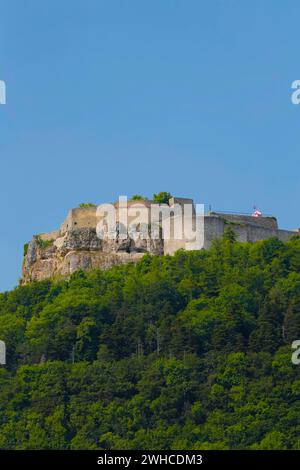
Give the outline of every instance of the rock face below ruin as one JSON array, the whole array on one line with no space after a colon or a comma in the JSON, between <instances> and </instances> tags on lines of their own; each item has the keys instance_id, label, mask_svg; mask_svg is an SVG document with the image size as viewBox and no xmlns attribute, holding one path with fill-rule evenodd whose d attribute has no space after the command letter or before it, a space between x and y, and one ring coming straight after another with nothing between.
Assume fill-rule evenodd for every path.
<instances>
[{"instance_id":1,"label":"rock face below ruin","mask_svg":"<svg viewBox=\"0 0 300 470\"><path fill-rule=\"evenodd\" d=\"M28 245L23 264L23 284L36 280L41 280L49 278L67 278L74 272L81 269L85 271L93 269L108 269L114 265L137 261L146 253L150 253L158 255L162 255L164 251L162 239L152 240L126 238L121 240L117 238L114 240L97 238L96 229L88 228L75 228L67 231L63 234L60 232L55 233L55 238L50 238L51 234L47 234L46 239L41 236L34 236Z\"/></svg>"}]
</instances>

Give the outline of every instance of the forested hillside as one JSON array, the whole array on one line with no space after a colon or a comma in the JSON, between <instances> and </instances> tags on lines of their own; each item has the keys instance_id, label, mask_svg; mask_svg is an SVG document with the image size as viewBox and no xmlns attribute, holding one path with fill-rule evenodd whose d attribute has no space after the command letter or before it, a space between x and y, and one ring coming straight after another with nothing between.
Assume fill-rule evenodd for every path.
<instances>
[{"instance_id":1,"label":"forested hillside","mask_svg":"<svg viewBox=\"0 0 300 470\"><path fill-rule=\"evenodd\" d=\"M117 266L105 272L75 273L69 281L47 281L31 284L0 295L0 338L7 344L7 366L0 367L0 449L300 449L300 367L291 363L291 343L300 338L300 239L296 237L285 245L276 239L250 244L236 243L230 229L223 240L216 241L210 251L178 252L173 256L156 257L147 255L136 265Z\"/></svg>"}]
</instances>

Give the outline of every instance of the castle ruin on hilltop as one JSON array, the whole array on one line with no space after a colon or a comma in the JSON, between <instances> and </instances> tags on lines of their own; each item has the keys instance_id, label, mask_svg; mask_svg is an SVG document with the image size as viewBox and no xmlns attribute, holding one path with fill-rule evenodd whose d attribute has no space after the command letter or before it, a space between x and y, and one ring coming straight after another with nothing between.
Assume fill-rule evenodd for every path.
<instances>
[{"instance_id":1,"label":"castle ruin on hilltop","mask_svg":"<svg viewBox=\"0 0 300 470\"><path fill-rule=\"evenodd\" d=\"M300 233L299 229L292 231L278 229L277 218L268 216L255 217L251 215L217 212L211 212L201 215L196 214L195 207L191 199L172 197L164 207L170 215L171 225L175 223L179 213L172 209L189 205L192 207L192 224L201 219L201 236L196 245L186 238L184 231L181 237L175 237L171 226L168 238L164 233L163 217L157 220L158 236L153 237L153 232L148 232L149 236L144 238L137 228L134 238L129 233L123 238L118 235L112 239L106 234L101 239L97 230L99 219L97 207L93 205L71 209L59 230L34 236L30 242L25 247L23 266L23 283L50 278L66 278L77 270L106 269L114 265L137 261L146 253L157 255L172 254L179 249L208 249L214 239L221 238L227 227L231 227L235 234L236 240L242 242L254 242L272 237L276 237L283 241L288 241L291 236ZM128 200L128 208L132 211L137 210L140 204L150 210L152 201L148 200L144 201ZM116 202L113 206L116 210L118 224L120 217L120 203ZM148 219L149 228L153 220Z\"/></svg>"}]
</instances>

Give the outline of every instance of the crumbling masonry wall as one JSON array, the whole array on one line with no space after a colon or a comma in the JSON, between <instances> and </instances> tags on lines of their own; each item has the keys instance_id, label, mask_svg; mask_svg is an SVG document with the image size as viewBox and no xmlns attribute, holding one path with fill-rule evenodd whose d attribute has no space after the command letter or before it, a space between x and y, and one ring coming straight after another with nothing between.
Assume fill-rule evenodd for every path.
<instances>
[{"instance_id":1,"label":"crumbling masonry wall","mask_svg":"<svg viewBox=\"0 0 300 470\"><path fill-rule=\"evenodd\" d=\"M87 270L99 268L106 269L114 265L119 264L138 261L145 253L151 253L157 255L172 254L179 249L209 249L214 239L223 237L226 228L231 227L238 242L254 242L267 239L271 237L276 237L283 241L289 240L292 235L300 234L299 229L292 231L278 229L277 219L273 217L254 217L247 215L232 214L212 212L202 217L200 226L203 231L203 237L199 237L200 242L195 244L189 242L183 237L179 240L175 238L165 239L163 232L163 225L160 227L158 239L151 239L145 240L142 235L134 240L128 236L125 240L119 239L114 240L98 238L96 233L97 219L97 207L83 207L71 209L59 230L34 236L29 245L23 264L23 283L41 279L67 277L78 269ZM169 202L170 209L175 204L183 205L193 203L192 199L180 198L172 198ZM139 201L128 201L128 206L136 205ZM149 208L151 201L147 201L145 206ZM197 217L193 207L193 217ZM118 209L118 202L114 205Z\"/></svg>"}]
</instances>

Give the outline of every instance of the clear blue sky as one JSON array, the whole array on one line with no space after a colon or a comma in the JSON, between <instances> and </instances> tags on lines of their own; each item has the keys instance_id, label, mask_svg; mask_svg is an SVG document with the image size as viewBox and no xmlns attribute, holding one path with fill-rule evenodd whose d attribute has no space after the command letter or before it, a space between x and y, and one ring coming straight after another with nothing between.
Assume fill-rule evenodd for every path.
<instances>
[{"instance_id":1,"label":"clear blue sky","mask_svg":"<svg viewBox=\"0 0 300 470\"><path fill-rule=\"evenodd\" d=\"M83 201L104 202L113 200L120 194L140 193L149 196L158 191L165 190L179 196L193 197L199 203L212 204L213 209L251 211L254 201L264 212L276 214L283 228L300 227L299 196L300 106L291 105L291 82L300 78L299 32L300 1L254 0L250 1L184 0L119 1L83 0L62 1L54 0L0 0L0 78L7 83L7 105L0 106L1 210L0 255L0 292L17 285L22 261L23 245L33 234L57 228L64 219L68 210Z\"/></svg>"}]
</instances>

